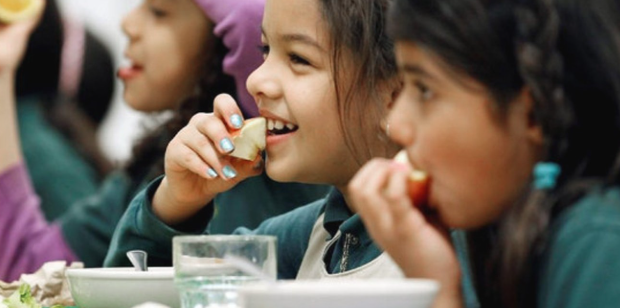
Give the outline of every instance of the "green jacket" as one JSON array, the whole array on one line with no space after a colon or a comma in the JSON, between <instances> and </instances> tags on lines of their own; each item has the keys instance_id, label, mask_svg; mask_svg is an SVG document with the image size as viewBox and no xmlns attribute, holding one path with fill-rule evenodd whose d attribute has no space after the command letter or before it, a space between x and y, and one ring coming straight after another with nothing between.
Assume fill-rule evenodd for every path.
<instances>
[{"instance_id":1,"label":"green jacket","mask_svg":"<svg viewBox=\"0 0 620 308\"><path fill-rule=\"evenodd\" d=\"M102 266L116 227L131 201L144 187L149 176L144 177L145 181L138 183L132 180L123 172L118 171L107 177L96 194L77 203L59 219L66 240L76 255L89 267ZM326 194L328 187L323 186L275 183L264 174L244 181L244 185L238 185L216 199L216 204L227 204L219 209L212 228L214 233L226 233L232 228L239 226L256 226L265 219L292 210L298 205L322 197ZM263 207L251 202L258 194L265 196ZM245 215L232 215L245 212Z\"/></svg>"},{"instance_id":2,"label":"green jacket","mask_svg":"<svg viewBox=\"0 0 620 308\"><path fill-rule=\"evenodd\" d=\"M42 104L49 103L39 97L21 98L17 105L17 111L21 145L30 176L40 201L41 207L46 218L51 221L65 213L75 202L96 193L100 180L96 171L73 146L70 141L48 122L44 115Z\"/></svg>"},{"instance_id":3,"label":"green jacket","mask_svg":"<svg viewBox=\"0 0 620 308\"><path fill-rule=\"evenodd\" d=\"M618 258L620 254L620 187L614 187L607 189L596 189L559 215L553 222L548 244L540 264L538 296L538 306L542 308L613 307L620 307L620 262Z\"/></svg>"}]
</instances>

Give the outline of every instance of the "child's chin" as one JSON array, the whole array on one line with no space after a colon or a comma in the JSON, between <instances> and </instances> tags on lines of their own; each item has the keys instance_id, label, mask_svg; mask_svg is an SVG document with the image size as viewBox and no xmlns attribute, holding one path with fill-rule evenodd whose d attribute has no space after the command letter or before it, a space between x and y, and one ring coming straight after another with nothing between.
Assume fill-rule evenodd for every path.
<instances>
[{"instance_id":1,"label":"child's chin","mask_svg":"<svg viewBox=\"0 0 620 308\"><path fill-rule=\"evenodd\" d=\"M291 182L299 182L299 179L293 178L291 171L290 173L290 168L285 168L287 167L283 165L279 167L276 162L270 161L268 157L265 163L265 171L269 178L277 182L284 182L282 183Z\"/></svg>"},{"instance_id":2,"label":"child's chin","mask_svg":"<svg viewBox=\"0 0 620 308\"><path fill-rule=\"evenodd\" d=\"M124 91L123 98L127 105L133 109L139 111L143 111L148 104L146 102L146 98L137 91L134 90L130 87L126 86Z\"/></svg>"}]
</instances>

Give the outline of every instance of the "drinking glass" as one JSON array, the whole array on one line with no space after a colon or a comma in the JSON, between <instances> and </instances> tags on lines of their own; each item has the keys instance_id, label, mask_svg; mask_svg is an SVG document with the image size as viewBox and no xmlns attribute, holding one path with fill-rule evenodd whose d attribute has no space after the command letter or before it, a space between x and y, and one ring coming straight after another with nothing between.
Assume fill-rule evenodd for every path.
<instances>
[{"instance_id":1,"label":"drinking glass","mask_svg":"<svg viewBox=\"0 0 620 308\"><path fill-rule=\"evenodd\" d=\"M229 308L238 307L238 287L245 284L258 281L259 277L248 274L226 260L227 255L245 259L254 265L269 277L276 278L277 265L276 256L276 240L275 236L251 235L201 235L199 236L178 236L173 238L173 261L175 276L174 280L180 294L182 308Z\"/></svg>"}]
</instances>

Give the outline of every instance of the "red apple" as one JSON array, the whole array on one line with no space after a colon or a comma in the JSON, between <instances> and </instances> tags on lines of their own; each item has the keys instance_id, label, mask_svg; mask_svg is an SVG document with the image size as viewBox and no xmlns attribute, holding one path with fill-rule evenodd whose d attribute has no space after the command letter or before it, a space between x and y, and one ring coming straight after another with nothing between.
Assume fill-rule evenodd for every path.
<instances>
[{"instance_id":1,"label":"red apple","mask_svg":"<svg viewBox=\"0 0 620 308\"><path fill-rule=\"evenodd\" d=\"M398 153L394 158L394 161L405 164L411 169L408 180L408 192L414 206L421 208L427 206L429 189L429 178L427 173L420 170L415 169L408 160L406 152L403 150Z\"/></svg>"},{"instance_id":2,"label":"red apple","mask_svg":"<svg viewBox=\"0 0 620 308\"><path fill-rule=\"evenodd\" d=\"M258 117L254 118L248 119L244 122L244 126L240 129L231 133L232 139L236 149L229 155L235 157L246 160L254 161L260 152L265 149L266 143L266 119L262 117Z\"/></svg>"}]
</instances>

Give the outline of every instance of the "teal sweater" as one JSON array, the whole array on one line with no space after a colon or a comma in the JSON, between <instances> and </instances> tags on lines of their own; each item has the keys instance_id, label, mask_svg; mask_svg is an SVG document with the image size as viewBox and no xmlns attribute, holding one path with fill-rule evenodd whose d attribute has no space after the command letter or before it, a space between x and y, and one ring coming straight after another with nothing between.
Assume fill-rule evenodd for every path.
<instances>
[{"instance_id":1,"label":"teal sweater","mask_svg":"<svg viewBox=\"0 0 620 308\"><path fill-rule=\"evenodd\" d=\"M116 227L131 201L142 189L148 183L138 183L132 180L123 172L116 172L107 177L97 193L73 205L70 210L61 216L59 220L65 239L75 254L89 267L102 266ZM264 174L244 181L244 185L237 185L231 190L216 199L216 204L227 204L226 208L222 206L214 220L212 228L215 233L227 233L231 228L239 226L247 226L254 227L266 219L292 210L299 204L303 204L324 196L328 190L327 186L275 183ZM258 206L248 198L259 194L265 197L262 203L264 207ZM239 213L246 213L246 215L235 215Z\"/></svg>"},{"instance_id":2,"label":"teal sweater","mask_svg":"<svg viewBox=\"0 0 620 308\"><path fill-rule=\"evenodd\" d=\"M593 307L602 308L620 307L620 252L620 186L606 189L597 188L563 211L552 220L544 249L542 250L535 269L537 280L536 296L533 300L538 308L572 308ZM461 244L466 243L463 236L457 242ZM461 265L462 269L469 271L468 266ZM466 257L459 260L468 264ZM473 292L473 287L467 287Z\"/></svg>"},{"instance_id":3,"label":"teal sweater","mask_svg":"<svg viewBox=\"0 0 620 308\"><path fill-rule=\"evenodd\" d=\"M620 254L620 188L616 187L608 189L597 189L583 198L556 218L552 225L549 243L544 251L539 273L538 306L546 308L559 307L569 308L586 307L620 307L620 262L618 258Z\"/></svg>"},{"instance_id":4,"label":"teal sweater","mask_svg":"<svg viewBox=\"0 0 620 308\"><path fill-rule=\"evenodd\" d=\"M57 218L67 211L76 202L97 192L97 188L100 183L97 172L89 162L80 154L69 140L47 121L44 115L43 104L51 104L42 98L34 97L18 99L17 110L21 145L27 165L29 174L31 178L36 192L40 199L40 204L46 218L51 221Z\"/></svg>"}]
</instances>

